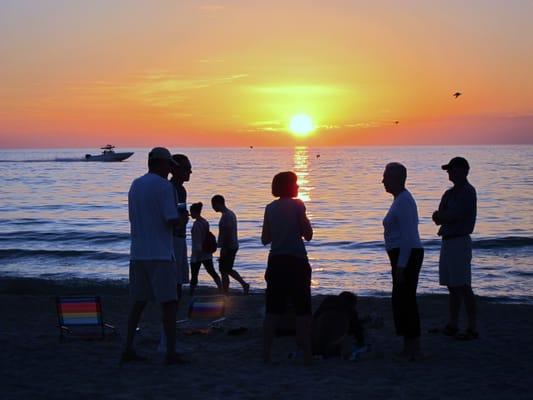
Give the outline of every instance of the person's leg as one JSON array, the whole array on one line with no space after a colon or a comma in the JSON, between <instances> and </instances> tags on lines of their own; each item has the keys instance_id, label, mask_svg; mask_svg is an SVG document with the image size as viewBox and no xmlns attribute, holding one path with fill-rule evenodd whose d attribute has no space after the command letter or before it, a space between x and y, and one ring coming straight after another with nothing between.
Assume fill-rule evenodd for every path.
<instances>
[{"instance_id":1,"label":"person's leg","mask_svg":"<svg viewBox=\"0 0 533 400\"><path fill-rule=\"evenodd\" d=\"M461 287L454 287L448 286L449 294L449 321L447 326L452 332L457 331L458 327L460 309L463 301L463 294L464 292Z\"/></svg>"},{"instance_id":2,"label":"person's leg","mask_svg":"<svg viewBox=\"0 0 533 400\"><path fill-rule=\"evenodd\" d=\"M304 354L304 363L308 365L312 363L311 331L312 318L310 314L303 316L296 316L296 338L297 342Z\"/></svg>"},{"instance_id":3,"label":"person's leg","mask_svg":"<svg viewBox=\"0 0 533 400\"><path fill-rule=\"evenodd\" d=\"M271 353L273 340L277 326L281 316L276 314L266 314L264 319L263 328L263 361L267 364L271 362Z\"/></svg>"},{"instance_id":4,"label":"person's leg","mask_svg":"<svg viewBox=\"0 0 533 400\"><path fill-rule=\"evenodd\" d=\"M216 284L218 288L220 292L222 289L222 284L220 276L219 276L215 270L212 259L209 259L202 262L207 272L213 279Z\"/></svg>"},{"instance_id":5,"label":"person's leg","mask_svg":"<svg viewBox=\"0 0 533 400\"><path fill-rule=\"evenodd\" d=\"M420 319L416 294L420 269L423 261L423 249L412 249L411 255L405 272L405 328L405 348L408 356L415 358L420 355Z\"/></svg>"},{"instance_id":6,"label":"person's leg","mask_svg":"<svg viewBox=\"0 0 533 400\"><path fill-rule=\"evenodd\" d=\"M476 300L472 289L469 285L464 288L464 299L465 305L468 321L468 329L470 332L477 333L477 313Z\"/></svg>"},{"instance_id":7,"label":"person's leg","mask_svg":"<svg viewBox=\"0 0 533 400\"><path fill-rule=\"evenodd\" d=\"M176 286L177 301L178 305L182 297L182 284L180 283L179 282Z\"/></svg>"},{"instance_id":8,"label":"person's leg","mask_svg":"<svg viewBox=\"0 0 533 400\"><path fill-rule=\"evenodd\" d=\"M194 291L198 283L198 277L201 264L201 262L191 262L190 265L191 269L190 290L190 294L191 298L194 294Z\"/></svg>"},{"instance_id":9,"label":"person's leg","mask_svg":"<svg viewBox=\"0 0 533 400\"><path fill-rule=\"evenodd\" d=\"M249 289L249 284L246 282L244 280L237 271L236 271L232 269L231 271L228 271L228 275L230 276L239 282L243 288L243 289L246 295Z\"/></svg>"},{"instance_id":10,"label":"person's leg","mask_svg":"<svg viewBox=\"0 0 533 400\"><path fill-rule=\"evenodd\" d=\"M176 321L175 323L177 308L177 301L171 301L167 302L161 304L162 314L162 322L166 339L166 344L167 360L175 356L176 352Z\"/></svg>"},{"instance_id":11,"label":"person's leg","mask_svg":"<svg viewBox=\"0 0 533 400\"><path fill-rule=\"evenodd\" d=\"M393 315L393 319L395 327L396 335L400 336L404 336L403 344L403 348L399 356L406 356L408 352L408 342L405 338L405 329L406 307L405 284L401 284L396 280L397 264L399 253L399 249L393 249L387 252L391 265L392 287L392 294L391 299Z\"/></svg>"},{"instance_id":12,"label":"person's leg","mask_svg":"<svg viewBox=\"0 0 533 400\"><path fill-rule=\"evenodd\" d=\"M222 286L222 290L223 294L228 294L229 290L229 277L227 273L227 268L226 264L227 262L226 251L223 249L220 250L219 263L219 270L221 277Z\"/></svg>"},{"instance_id":13,"label":"person's leg","mask_svg":"<svg viewBox=\"0 0 533 400\"><path fill-rule=\"evenodd\" d=\"M220 271L221 275L222 288L222 292L225 294L228 294L229 292L229 278L228 274L222 271Z\"/></svg>"},{"instance_id":14,"label":"person's leg","mask_svg":"<svg viewBox=\"0 0 533 400\"><path fill-rule=\"evenodd\" d=\"M224 265L224 269L225 273L233 278L239 282L243 288L246 295L249 289L249 284L245 282L238 272L233 269L235 260L236 254L238 250L236 249L225 250L223 258L224 258ZM229 277L228 279L228 289L229 287Z\"/></svg>"},{"instance_id":15,"label":"person's leg","mask_svg":"<svg viewBox=\"0 0 533 400\"><path fill-rule=\"evenodd\" d=\"M140 318L145 307L147 303L146 301L135 301L132 305L130 311L128 319L128 324L126 344L125 353L134 353L133 346L133 342L135 334Z\"/></svg>"}]
</instances>

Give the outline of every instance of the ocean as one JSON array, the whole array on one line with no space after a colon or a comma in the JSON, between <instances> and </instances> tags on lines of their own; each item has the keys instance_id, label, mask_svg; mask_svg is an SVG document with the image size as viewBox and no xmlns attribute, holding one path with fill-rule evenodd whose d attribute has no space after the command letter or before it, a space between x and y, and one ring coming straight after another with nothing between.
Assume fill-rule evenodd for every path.
<instances>
[{"instance_id":1,"label":"ocean","mask_svg":"<svg viewBox=\"0 0 533 400\"><path fill-rule=\"evenodd\" d=\"M210 209L210 197L221 193L238 216L240 248L235 267L254 289L265 288L264 273L268 251L259 241L265 204L273 200L270 191L271 180L275 173L292 169L299 177L300 197L305 203L316 234L307 247L313 271L313 293L333 293L343 290L351 290L361 295L385 296L391 291L390 266L384 249L382 220L392 201L392 196L384 191L381 181L385 164L392 161L402 162L408 169L407 186L417 201L425 256L419 283L419 293L446 293L446 289L438 286L438 260L440 241L430 215L438 206L441 195L451 184L439 166L457 154L466 157L471 164L470 181L478 191L478 217L473 239L473 287L476 294L509 301L533 303L533 177L531 166L533 146L456 146L317 148L171 148L188 155L193 165L191 181L186 184L189 203L200 201L204 203L204 214L216 235L219 214ZM86 153L97 153L88 149L48 149L44 150L0 150L0 275L66 280L72 278L92 280L126 280L128 276L129 244L129 226L127 208L127 193L132 180L146 172L148 149L119 149L136 153L129 159L121 163L81 162ZM199 284L214 285L202 269Z\"/></svg>"}]
</instances>

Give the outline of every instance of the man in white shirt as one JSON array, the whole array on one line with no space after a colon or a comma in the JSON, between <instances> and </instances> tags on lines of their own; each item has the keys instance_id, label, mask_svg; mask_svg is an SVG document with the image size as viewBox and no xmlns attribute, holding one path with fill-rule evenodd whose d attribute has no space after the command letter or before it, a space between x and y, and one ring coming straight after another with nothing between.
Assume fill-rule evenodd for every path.
<instances>
[{"instance_id":1,"label":"man in white shirt","mask_svg":"<svg viewBox=\"0 0 533 400\"><path fill-rule=\"evenodd\" d=\"M219 265L219 269L221 274L223 291L226 295L229 291L229 275L241 284L243 288L244 294L248 294L250 285L244 281L238 272L234 270L234 265L235 257L239 247L237 233L237 219L235 213L225 206L225 198L221 195L214 195L211 200L213 210L222 214L219 223L218 247L220 248Z\"/></svg>"},{"instance_id":2,"label":"man in white shirt","mask_svg":"<svg viewBox=\"0 0 533 400\"><path fill-rule=\"evenodd\" d=\"M176 354L175 347L176 343L175 320L177 303L175 258L173 247L173 227L182 223L178 215L175 191L172 185L167 179L173 161L168 148L156 147L148 155L148 173L134 180L128 193L128 204L131 233L130 264L129 274L132 303L129 315L126 346L121 358L121 362L144 361L145 357L138 355L133 348L133 339L142 313L148 301L156 301L162 305L162 321L167 338L166 364L176 364L184 361Z\"/></svg>"}]
</instances>

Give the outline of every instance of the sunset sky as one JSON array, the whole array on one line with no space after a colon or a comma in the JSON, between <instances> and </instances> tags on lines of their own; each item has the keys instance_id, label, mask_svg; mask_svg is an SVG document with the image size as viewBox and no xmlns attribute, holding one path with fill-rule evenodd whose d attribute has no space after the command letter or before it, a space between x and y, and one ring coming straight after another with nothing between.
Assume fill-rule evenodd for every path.
<instances>
[{"instance_id":1,"label":"sunset sky","mask_svg":"<svg viewBox=\"0 0 533 400\"><path fill-rule=\"evenodd\" d=\"M0 13L0 147L96 147L109 142L121 147L180 146L234 146L432 144L533 143L533 1L338 1L160 1L114 0L101 1L1 0ZM315 129L307 135L296 135L290 128L291 118L298 114L310 117ZM463 94L456 99L451 95L457 91Z\"/></svg>"}]
</instances>

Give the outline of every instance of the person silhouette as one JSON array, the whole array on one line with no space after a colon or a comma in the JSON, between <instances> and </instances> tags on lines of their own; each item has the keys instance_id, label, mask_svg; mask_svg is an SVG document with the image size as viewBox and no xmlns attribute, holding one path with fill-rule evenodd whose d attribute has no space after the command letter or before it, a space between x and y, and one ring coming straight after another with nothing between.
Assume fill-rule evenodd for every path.
<instances>
[{"instance_id":1,"label":"person silhouette","mask_svg":"<svg viewBox=\"0 0 533 400\"><path fill-rule=\"evenodd\" d=\"M199 202L197 203L193 203L190 208L190 216L195 220L191 229L191 254L190 265L191 269L190 292L190 296L192 297L198 282L199 271L202 264L203 264L207 272L213 279L216 284L219 291L222 291L222 284L220 276L218 275L213 266L212 253L206 252L203 246L209 231L209 224L207 220L200 215L203 207L203 203Z\"/></svg>"},{"instance_id":2,"label":"person silhouette","mask_svg":"<svg viewBox=\"0 0 533 400\"><path fill-rule=\"evenodd\" d=\"M421 356L420 345L420 320L416 295L419 275L424 256L424 250L420 240L418 228L419 221L416 202L410 192L406 189L405 184L407 177L407 171L404 165L394 162L386 165L382 182L386 191L393 195L394 199L383 221L385 245L390 262L393 285L392 298L393 317L397 335L404 337L403 349L399 356L404 356L411 360L415 360Z\"/></svg>"},{"instance_id":3,"label":"person silhouette","mask_svg":"<svg viewBox=\"0 0 533 400\"><path fill-rule=\"evenodd\" d=\"M219 260L219 269L222 279L222 288L224 293L228 295L229 289L229 278L230 276L236 280L241 284L245 295L249 292L250 286L240 275L234 268L236 254L239 248L238 237L237 219L235 213L226 206L224 197L219 194L212 196L211 202L213 210L221 213L219 224L219 230L217 244L220 249Z\"/></svg>"},{"instance_id":4,"label":"person silhouette","mask_svg":"<svg viewBox=\"0 0 533 400\"><path fill-rule=\"evenodd\" d=\"M440 167L448 173L449 180L453 183L453 187L449 189L443 194L438 209L433 213L432 218L435 224L439 226L438 234L442 239L439 262L439 285L447 286L449 293L449 321L442 331L446 335L455 336L459 339L468 340L476 339L479 335L477 329L477 316L475 296L471 286L471 275L472 243L470 235L474 229L477 212L477 196L475 188L469 183L467 178L470 168L468 161L462 157L454 157L448 163ZM467 315L468 325L465 333L459 333L458 324L460 309L464 302Z\"/></svg>"},{"instance_id":5,"label":"person silhouette","mask_svg":"<svg viewBox=\"0 0 533 400\"><path fill-rule=\"evenodd\" d=\"M271 363L271 351L274 335L281 317L285 313L289 301L293 304L296 317L296 330L297 342L303 352L305 364L310 364L312 359L311 332L311 269L303 239L310 241L313 235L313 230L307 217L305 205L300 199L296 199L298 192L297 177L294 172L289 171L276 174L272 182L272 195L279 198L266 206L264 216L261 239L263 245L271 244L265 278L267 284L266 293L266 311L264 323L263 359L265 363Z\"/></svg>"}]
</instances>

